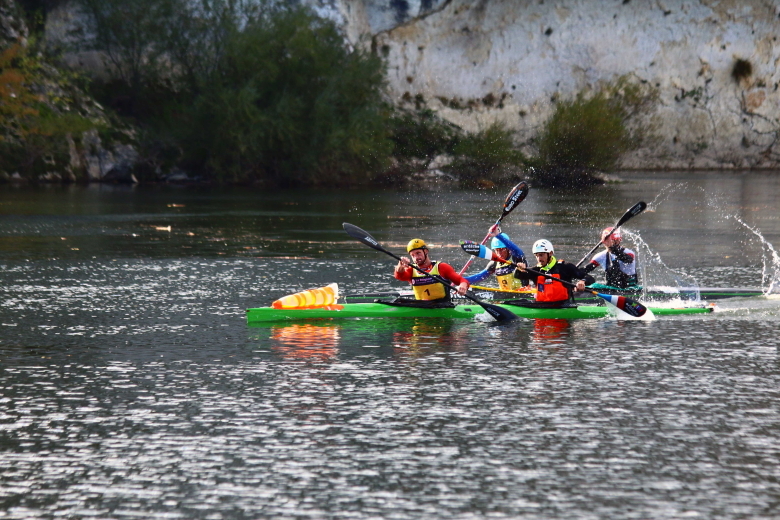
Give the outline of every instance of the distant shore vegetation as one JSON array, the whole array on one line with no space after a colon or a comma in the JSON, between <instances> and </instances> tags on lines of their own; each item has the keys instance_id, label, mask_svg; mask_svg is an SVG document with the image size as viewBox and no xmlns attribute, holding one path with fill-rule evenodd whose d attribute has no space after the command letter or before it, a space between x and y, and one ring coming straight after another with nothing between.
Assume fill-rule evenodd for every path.
<instances>
[{"instance_id":1,"label":"distant shore vegetation","mask_svg":"<svg viewBox=\"0 0 780 520\"><path fill-rule=\"evenodd\" d=\"M531 170L540 184L561 185L598 182L594 172L611 170L624 152L636 148L645 136L631 128L630 121L647 107L653 95L624 79L558 103L555 112L534 141L539 154L530 158L520 153L513 130L496 123L476 132L465 132L422 105L412 108L391 104L386 95L385 65L380 55L349 45L335 24L308 9L275 2L244 2L232 0L75 0L93 29L78 37L72 50L97 51L104 57L111 79L79 80L85 90L110 112L109 118L87 117L66 109L53 111L51 96L35 94L42 57L16 45L0 54L0 100L2 172L33 181L46 180L45 172L70 161L85 132L117 133L116 126L134 129L120 132L138 153L132 167L134 180L157 183L165 172L180 171L203 182L264 185L269 187L370 185L402 185L414 178L454 180L466 186L486 187L509 178L525 178ZM86 180L74 172L61 180ZM26 7L39 5L29 0Z\"/></svg>"}]
</instances>

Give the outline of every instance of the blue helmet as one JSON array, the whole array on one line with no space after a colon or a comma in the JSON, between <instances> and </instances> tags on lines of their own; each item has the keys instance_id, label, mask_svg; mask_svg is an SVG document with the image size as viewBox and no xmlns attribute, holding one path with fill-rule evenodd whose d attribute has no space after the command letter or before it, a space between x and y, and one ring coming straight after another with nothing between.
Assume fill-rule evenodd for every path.
<instances>
[{"instance_id":1,"label":"blue helmet","mask_svg":"<svg viewBox=\"0 0 780 520\"><path fill-rule=\"evenodd\" d=\"M496 236L491 240L491 244L490 245L491 249L504 248L508 247L504 243L500 238Z\"/></svg>"}]
</instances>

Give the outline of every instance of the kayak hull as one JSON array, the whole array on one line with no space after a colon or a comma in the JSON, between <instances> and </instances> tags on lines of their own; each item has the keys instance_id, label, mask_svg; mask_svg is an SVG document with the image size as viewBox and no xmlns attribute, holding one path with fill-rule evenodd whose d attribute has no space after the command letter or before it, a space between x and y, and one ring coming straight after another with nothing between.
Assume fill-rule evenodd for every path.
<instances>
[{"instance_id":1,"label":"kayak hull","mask_svg":"<svg viewBox=\"0 0 780 520\"><path fill-rule=\"evenodd\" d=\"M246 309L247 323L264 322L359 318L431 318L454 319L473 319L476 315L486 314L482 306L471 304L457 305L453 308L433 309L387 305L379 303L352 303L343 305L341 310L317 309L276 309L269 307ZM612 312L610 307L597 305L581 305L576 307L555 309L525 307L510 305L497 305L509 310L521 318L560 319L596 319L610 316ZM670 308L650 308L654 315L704 314L712 311L712 307L692 307Z\"/></svg>"}]
</instances>

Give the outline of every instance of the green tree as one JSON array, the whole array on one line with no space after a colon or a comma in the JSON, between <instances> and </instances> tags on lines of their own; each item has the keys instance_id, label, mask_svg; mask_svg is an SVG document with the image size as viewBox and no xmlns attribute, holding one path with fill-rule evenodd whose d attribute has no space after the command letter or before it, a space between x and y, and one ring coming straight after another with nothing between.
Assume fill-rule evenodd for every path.
<instances>
[{"instance_id":1,"label":"green tree","mask_svg":"<svg viewBox=\"0 0 780 520\"><path fill-rule=\"evenodd\" d=\"M107 53L125 89L138 98L128 112L155 131L147 134L180 148L183 166L206 173L217 180L236 182L262 180L281 185L294 185L303 183L334 184L364 182L384 166L393 147L386 130L389 113L383 104L384 68L381 59L359 49L350 48L333 22L317 17L307 8L286 6L272 1L255 3L230 0L82 0L98 28L92 46Z\"/></svg>"},{"instance_id":2,"label":"green tree","mask_svg":"<svg viewBox=\"0 0 780 520\"><path fill-rule=\"evenodd\" d=\"M196 88L195 102L189 107L184 107L186 123L178 128L189 160L196 164L203 164L219 178L237 181L265 178L279 184L291 185L303 183L332 184L368 181L370 173L381 167L392 146L385 129L388 115L382 104L384 69L379 59L361 51L347 48L342 36L332 22L321 19L304 9L277 10L252 19L228 38L221 59L211 74L206 75Z\"/></svg>"}]
</instances>

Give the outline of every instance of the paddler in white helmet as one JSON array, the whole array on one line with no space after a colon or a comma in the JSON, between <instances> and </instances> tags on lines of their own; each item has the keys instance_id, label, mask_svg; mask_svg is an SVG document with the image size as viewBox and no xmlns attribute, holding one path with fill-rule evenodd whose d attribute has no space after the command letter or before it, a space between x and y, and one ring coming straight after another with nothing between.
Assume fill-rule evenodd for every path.
<instances>
[{"instance_id":1,"label":"paddler in white helmet","mask_svg":"<svg viewBox=\"0 0 780 520\"><path fill-rule=\"evenodd\" d=\"M483 270L475 274L464 277L472 285L479 283L486 279L491 275L495 275L499 288L505 290L520 290L523 286L522 281L514 277L515 266L519 262L527 262L524 253L520 247L513 243L507 234L496 225L489 235L491 237L490 248L498 255L507 260L503 263L490 261Z\"/></svg>"},{"instance_id":2,"label":"paddler in white helmet","mask_svg":"<svg viewBox=\"0 0 780 520\"><path fill-rule=\"evenodd\" d=\"M428 246L422 239L416 238L409 241L406 249L411 258L402 257L394 270L394 277L401 281L409 282L412 286L416 300L423 300L433 302L450 302L450 291L440 282L428 275L438 275L453 283L457 288L457 292L461 295L465 294L470 286L469 282L458 274L449 264L437 261L432 261L429 256ZM423 273L410 266L413 262Z\"/></svg>"},{"instance_id":3,"label":"paddler in white helmet","mask_svg":"<svg viewBox=\"0 0 780 520\"><path fill-rule=\"evenodd\" d=\"M577 291L584 291L586 283L593 283L595 280L573 264L560 260L555 257L552 243L545 239L540 239L533 244L532 251L537 260L537 264L534 269L538 271L567 282L575 283ZM536 302L544 302L551 306L564 305L569 301L573 301L573 293L570 287L549 278L535 274L526 270L528 266L523 262L518 262L514 276L524 282L534 282L537 290L535 298Z\"/></svg>"},{"instance_id":4,"label":"paddler in white helmet","mask_svg":"<svg viewBox=\"0 0 780 520\"><path fill-rule=\"evenodd\" d=\"M622 238L619 228L608 227L601 232L601 241L606 249L595 255L589 263L582 268L587 274L600 266L605 272L606 285L623 289L638 286L639 282L636 267L636 253L632 250L621 246Z\"/></svg>"}]
</instances>

